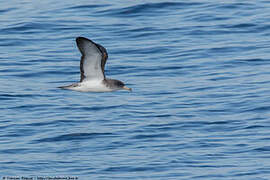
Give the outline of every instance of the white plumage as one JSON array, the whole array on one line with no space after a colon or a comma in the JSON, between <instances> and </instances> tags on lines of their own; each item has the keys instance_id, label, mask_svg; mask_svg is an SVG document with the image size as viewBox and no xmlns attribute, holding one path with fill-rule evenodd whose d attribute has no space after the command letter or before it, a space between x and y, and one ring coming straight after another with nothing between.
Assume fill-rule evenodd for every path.
<instances>
[{"instance_id":1,"label":"white plumage","mask_svg":"<svg viewBox=\"0 0 270 180\"><path fill-rule=\"evenodd\" d=\"M85 81L75 84L74 85L67 88L66 89L77 91L84 92L106 92L115 91L112 89L107 87L103 82L103 80L87 80L89 81Z\"/></svg>"}]
</instances>

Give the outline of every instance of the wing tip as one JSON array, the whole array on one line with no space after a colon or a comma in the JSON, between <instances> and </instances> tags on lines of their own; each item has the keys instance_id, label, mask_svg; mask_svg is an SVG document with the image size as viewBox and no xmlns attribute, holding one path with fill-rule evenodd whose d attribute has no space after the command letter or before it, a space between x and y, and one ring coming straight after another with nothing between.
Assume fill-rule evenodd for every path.
<instances>
[{"instance_id":1,"label":"wing tip","mask_svg":"<svg viewBox=\"0 0 270 180\"><path fill-rule=\"evenodd\" d=\"M88 43L93 44L95 46L97 46L93 41L87 38L79 36L79 37L76 38L76 42L77 46L83 55L84 53L85 55L84 45Z\"/></svg>"},{"instance_id":2,"label":"wing tip","mask_svg":"<svg viewBox=\"0 0 270 180\"><path fill-rule=\"evenodd\" d=\"M82 37L77 37L76 40L77 45L81 44L83 40L86 40L86 38Z\"/></svg>"},{"instance_id":3,"label":"wing tip","mask_svg":"<svg viewBox=\"0 0 270 180\"><path fill-rule=\"evenodd\" d=\"M84 41L89 41L94 44L95 44L93 41L87 38L80 36L76 38L76 40L77 44L78 44Z\"/></svg>"},{"instance_id":4,"label":"wing tip","mask_svg":"<svg viewBox=\"0 0 270 180\"><path fill-rule=\"evenodd\" d=\"M87 40L85 39L87 38L83 37L80 36L76 38L76 41Z\"/></svg>"}]
</instances>

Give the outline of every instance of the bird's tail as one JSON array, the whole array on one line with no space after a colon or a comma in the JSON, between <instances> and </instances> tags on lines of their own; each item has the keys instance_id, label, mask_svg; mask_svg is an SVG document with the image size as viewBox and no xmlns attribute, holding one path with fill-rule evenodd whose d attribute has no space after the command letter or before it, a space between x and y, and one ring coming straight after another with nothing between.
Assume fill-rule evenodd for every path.
<instances>
[{"instance_id":1,"label":"bird's tail","mask_svg":"<svg viewBox=\"0 0 270 180\"><path fill-rule=\"evenodd\" d=\"M78 83L76 83L69 85L65 86L61 86L57 88L64 89L70 89L78 86Z\"/></svg>"}]
</instances>

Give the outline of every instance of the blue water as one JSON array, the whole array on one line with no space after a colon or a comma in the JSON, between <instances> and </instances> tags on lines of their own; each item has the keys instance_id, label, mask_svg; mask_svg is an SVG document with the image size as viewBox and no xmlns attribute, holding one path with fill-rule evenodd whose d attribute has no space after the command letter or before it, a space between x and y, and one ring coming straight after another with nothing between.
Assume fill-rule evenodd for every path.
<instances>
[{"instance_id":1,"label":"blue water","mask_svg":"<svg viewBox=\"0 0 270 180\"><path fill-rule=\"evenodd\" d=\"M149 179L153 180L176 179L192 179L221 180L225 179L248 180L270 180L270 55L270 2L265 0L249 1L234 0L226 1L130 1L93 1L85 0L57 1L49 0L43 1L15 0L0 2L0 137L0 177L38 177L77 177L81 180L96 179ZM76 36L85 36L106 47L109 54L106 69L107 77L121 80L133 89L132 93L125 91L106 93L83 93L58 89L57 87L75 82L80 79L79 69L80 53L77 49L75 41Z\"/></svg>"}]
</instances>

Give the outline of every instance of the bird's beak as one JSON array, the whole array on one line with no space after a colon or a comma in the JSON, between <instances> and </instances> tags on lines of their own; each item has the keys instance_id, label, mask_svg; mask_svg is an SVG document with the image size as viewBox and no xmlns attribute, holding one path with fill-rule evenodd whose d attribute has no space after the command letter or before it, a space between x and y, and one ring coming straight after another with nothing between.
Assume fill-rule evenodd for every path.
<instances>
[{"instance_id":1,"label":"bird's beak","mask_svg":"<svg viewBox=\"0 0 270 180\"><path fill-rule=\"evenodd\" d=\"M132 90L132 89L125 86L123 86L123 89L127 90L131 92Z\"/></svg>"}]
</instances>

